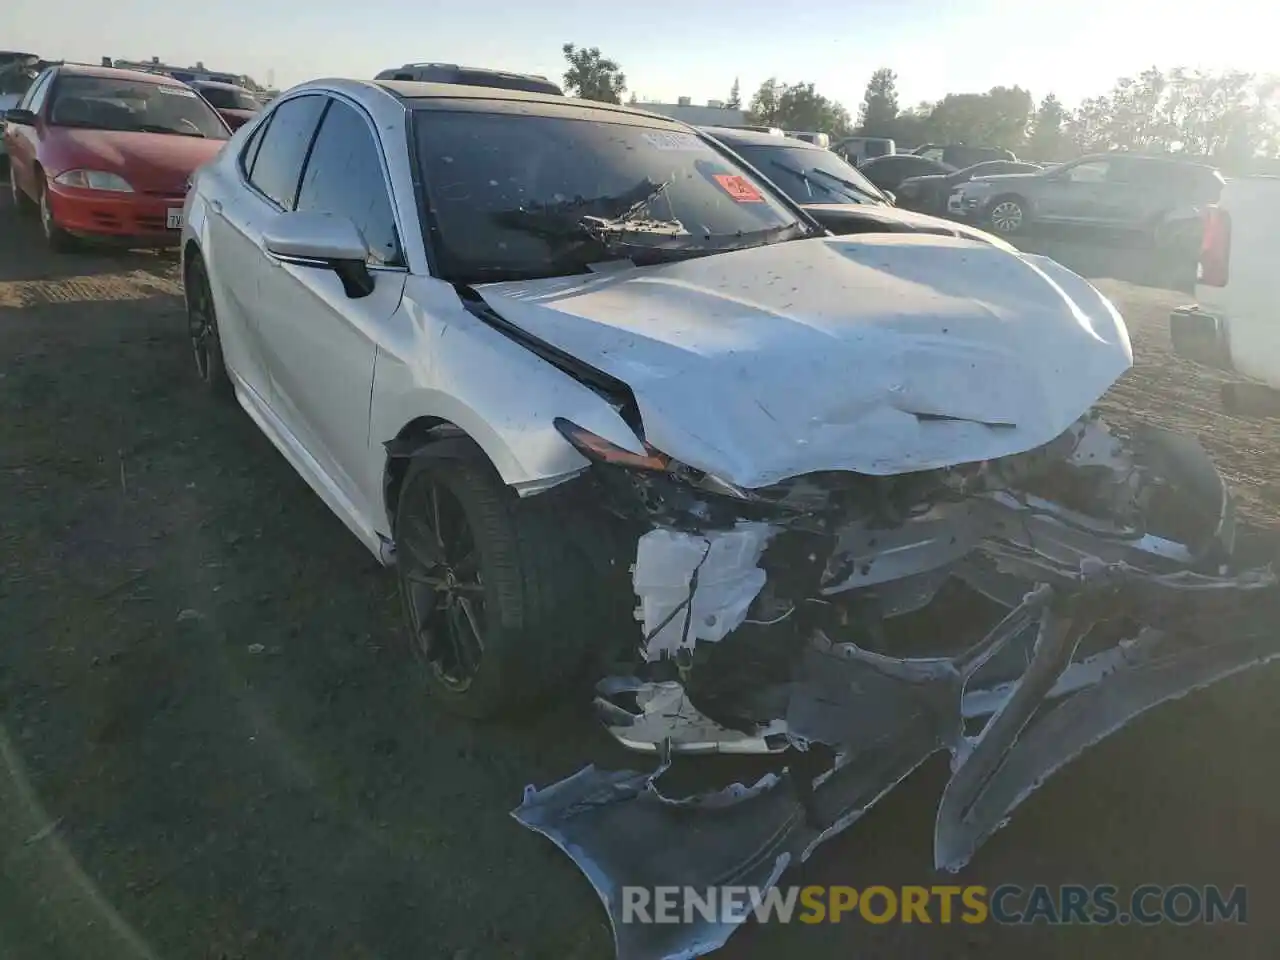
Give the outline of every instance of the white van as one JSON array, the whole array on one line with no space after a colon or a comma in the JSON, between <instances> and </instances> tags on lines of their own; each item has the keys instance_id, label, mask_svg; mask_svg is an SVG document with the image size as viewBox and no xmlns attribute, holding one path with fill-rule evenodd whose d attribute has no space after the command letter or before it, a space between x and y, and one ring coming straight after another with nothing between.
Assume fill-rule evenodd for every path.
<instances>
[{"instance_id":1,"label":"white van","mask_svg":"<svg viewBox=\"0 0 1280 960\"><path fill-rule=\"evenodd\" d=\"M786 136L806 142L825 149L830 147L830 138L828 134L822 132L810 131L784 131Z\"/></svg>"},{"instance_id":2,"label":"white van","mask_svg":"<svg viewBox=\"0 0 1280 960\"><path fill-rule=\"evenodd\" d=\"M1170 319L1170 333L1175 353L1198 362L1238 373L1248 382L1224 388L1223 403L1242 412L1280 414L1280 274L1277 269L1280 257L1280 176L1228 178L1217 204L1205 213L1195 304L1175 310ZM1239 409L1241 405L1265 409Z\"/></svg>"},{"instance_id":3,"label":"white van","mask_svg":"<svg viewBox=\"0 0 1280 960\"><path fill-rule=\"evenodd\" d=\"M855 166L866 160L881 156L897 154L896 144L894 140L887 138L865 137L855 136L843 138L834 144L831 149L843 157L846 161Z\"/></svg>"}]
</instances>

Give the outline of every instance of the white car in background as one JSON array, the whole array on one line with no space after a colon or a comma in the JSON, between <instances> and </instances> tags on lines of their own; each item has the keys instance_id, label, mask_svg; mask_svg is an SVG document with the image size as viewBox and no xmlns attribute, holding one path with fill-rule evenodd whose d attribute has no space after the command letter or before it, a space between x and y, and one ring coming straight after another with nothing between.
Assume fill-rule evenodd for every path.
<instances>
[{"instance_id":1,"label":"white car in background","mask_svg":"<svg viewBox=\"0 0 1280 960\"><path fill-rule=\"evenodd\" d=\"M630 957L691 956L717 947L737 925L731 916L672 926L618 923L619 886L768 885L938 751L954 757L934 836L937 865L956 869L1053 770L1151 706L1278 655L1280 636L1235 635L1230 618L1275 595L1272 573L1235 567L1230 497L1197 443L1154 429L1111 433L1090 408L1132 364L1127 330L1113 305L1087 282L1051 260L971 238L900 232L831 237L770 182L711 139L667 117L555 95L437 84L324 80L284 92L197 174L184 208L183 269L196 370L209 388L232 393L301 475L374 555L397 569L411 644L434 699L467 715L488 715L574 694L583 668L596 670L595 708L621 744L660 757L656 772L585 770L524 798L515 817L568 851L609 903L620 953ZM659 776L677 754L774 752L793 772L686 801L663 797ZM919 634L919 615L946 631Z\"/></svg>"}]
</instances>

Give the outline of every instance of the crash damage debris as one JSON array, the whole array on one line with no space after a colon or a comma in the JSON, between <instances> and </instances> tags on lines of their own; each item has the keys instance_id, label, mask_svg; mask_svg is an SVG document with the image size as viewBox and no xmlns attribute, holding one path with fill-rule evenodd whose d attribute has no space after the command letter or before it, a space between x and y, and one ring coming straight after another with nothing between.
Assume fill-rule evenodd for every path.
<instances>
[{"instance_id":1,"label":"crash damage debris","mask_svg":"<svg viewBox=\"0 0 1280 960\"><path fill-rule=\"evenodd\" d=\"M585 770L539 791L530 786L513 817L558 845L590 879L609 915L619 960L679 960L700 956L723 945L749 913L679 924L623 923L621 890L630 887L737 885L768 889L792 863L805 862L818 845L842 831L934 754L949 751L953 771L939 805L935 827L935 867L949 872L962 869L985 839L1005 824L1013 810L1057 769L1149 708L1280 656L1280 635L1249 625L1267 622L1276 611L1276 581L1269 568L1226 577L1191 573L1153 574L1124 563L1086 561L1074 575L1038 586L980 641L953 658L898 659L815 635L786 691L786 719L772 731L797 747L822 742L837 751L833 766L812 779L788 767L753 784L680 799L664 796L658 783L671 761L670 741L656 745L661 760L655 772ZM1030 661L974 737L964 734L966 684L1009 644L1034 629ZM1059 691L1079 645L1094 625L1121 614L1151 625L1103 668L1090 668L1089 683ZM653 690L631 680L602 684L601 697L645 693L662 707L657 713L607 713L620 728L682 713L678 683Z\"/></svg>"}]
</instances>

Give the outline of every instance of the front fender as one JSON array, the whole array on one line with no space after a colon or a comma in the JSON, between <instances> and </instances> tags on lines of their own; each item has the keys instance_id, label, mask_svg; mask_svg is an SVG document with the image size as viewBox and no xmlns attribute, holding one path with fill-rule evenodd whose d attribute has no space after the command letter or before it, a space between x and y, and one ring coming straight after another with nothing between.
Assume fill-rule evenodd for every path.
<instances>
[{"instance_id":1,"label":"front fender","mask_svg":"<svg viewBox=\"0 0 1280 960\"><path fill-rule=\"evenodd\" d=\"M483 449L505 483L523 494L535 493L580 472L589 463L553 427L554 418L564 417L623 448L643 454L643 445L619 414L600 395L471 314L450 285L438 280L414 277L407 282L404 300L378 347L371 396L369 458L365 478L370 490L380 490L386 461L384 444L396 438L407 424L423 419L446 421L461 429Z\"/></svg>"}]
</instances>

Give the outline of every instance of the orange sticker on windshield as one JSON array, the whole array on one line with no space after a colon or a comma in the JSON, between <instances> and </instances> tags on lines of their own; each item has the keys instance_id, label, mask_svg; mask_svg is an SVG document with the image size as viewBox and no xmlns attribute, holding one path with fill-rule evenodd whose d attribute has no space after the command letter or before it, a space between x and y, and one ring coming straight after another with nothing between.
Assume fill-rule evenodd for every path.
<instances>
[{"instance_id":1,"label":"orange sticker on windshield","mask_svg":"<svg viewBox=\"0 0 1280 960\"><path fill-rule=\"evenodd\" d=\"M713 176L716 181L732 199L740 203L756 203L763 202L763 197L758 189L742 176L738 175L719 174Z\"/></svg>"}]
</instances>

